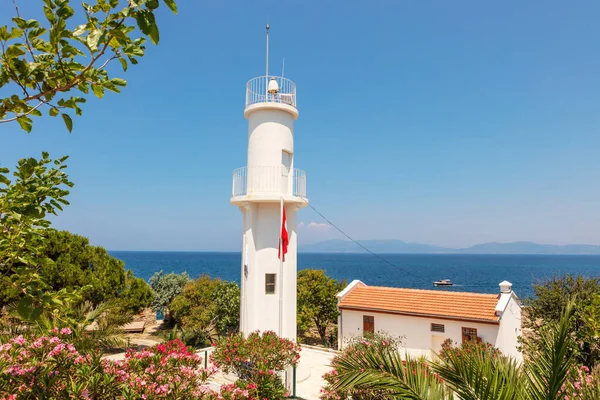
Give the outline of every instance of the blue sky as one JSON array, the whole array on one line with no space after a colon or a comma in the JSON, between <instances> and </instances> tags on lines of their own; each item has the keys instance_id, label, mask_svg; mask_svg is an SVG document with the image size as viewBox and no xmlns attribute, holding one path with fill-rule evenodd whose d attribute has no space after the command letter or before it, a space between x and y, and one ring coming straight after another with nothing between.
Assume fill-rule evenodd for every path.
<instances>
[{"instance_id":1,"label":"blue sky","mask_svg":"<svg viewBox=\"0 0 600 400\"><path fill-rule=\"evenodd\" d=\"M243 114L246 80L264 74L264 25L267 17L271 25L271 73L279 72L285 56L285 75L297 82L300 117L296 124L295 165L308 173L308 194L313 205L357 239L395 239L449 246L466 246L482 242L528 240L552 244L581 243L600 244L600 51L599 1L497 1L376 1L368 2L278 1L200 2L179 0L179 16L172 15L162 6L159 15L161 41L158 47L149 45L146 58L122 75L129 83L121 95L109 93L101 100L90 98L70 135L58 119L37 119L29 136L14 125L0 125L0 164L12 167L19 158L49 151L53 156L70 155L69 173L76 185L70 198L72 205L54 221L56 227L88 236L92 242L112 250L236 250L240 247L241 213L229 204L232 170L246 164L247 126ZM301 209L299 238L304 243L340 237L311 210ZM42 2L20 0L22 17L40 15L31 5ZM0 24L6 24L12 13L9 1L0 5Z\"/></svg>"}]
</instances>

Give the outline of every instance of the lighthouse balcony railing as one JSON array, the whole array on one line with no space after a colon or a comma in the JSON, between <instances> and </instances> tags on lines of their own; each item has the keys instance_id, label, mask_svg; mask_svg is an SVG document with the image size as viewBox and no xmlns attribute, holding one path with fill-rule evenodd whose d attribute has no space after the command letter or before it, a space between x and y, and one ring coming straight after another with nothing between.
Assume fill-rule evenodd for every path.
<instances>
[{"instance_id":1,"label":"lighthouse balcony railing","mask_svg":"<svg viewBox=\"0 0 600 400\"><path fill-rule=\"evenodd\" d=\"M305 171L297 169L289 169L282 166L253 166L249 167L242 167L234 170L233 174L232 197L255 195L293 196L306 198L306 175Z\"/></svg>"},{"instance_id":2,"label":"lighthouse balcony railing","mask_svg":"<svg viewBox=\"0 0 600 400\"><path fill-rule=\"evenodd\" d=\"M246 107L259 103L280 103L295 107L296 107L296 86L294 82L283 77L275 76L261 76L249 80L246 85ZM271 83L273 79L276 84Z\"/></svg>"}]
</instances>

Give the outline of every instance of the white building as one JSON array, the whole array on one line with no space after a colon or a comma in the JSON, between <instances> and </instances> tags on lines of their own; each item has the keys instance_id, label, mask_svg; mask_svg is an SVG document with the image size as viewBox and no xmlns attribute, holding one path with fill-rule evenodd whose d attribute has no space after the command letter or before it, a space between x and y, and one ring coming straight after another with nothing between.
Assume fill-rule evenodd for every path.
<instances>
[{"instance_id":1,"label":"white building","mask_svg":"<svg viewBox=\"0 0 600 400\"><path fill-rule=\"evenodd\" d=\"M296 212L309 203L306 197L306 177L305 172L294 168L294 122L298 116L296 105L296 85L290 80L282 77L270 76L268 75L255 78L247 82L244 116L248 121L248 149L247 166L235 170L233 174L233 192L230 202L241 210L243 225L241 278L241 308L240 331L246 334L258 330L262 331L271 330L288 339L296 340L296 315L297 247ZM281 200L285 203L289 241L285 262L281 262L278 255L281 226Z\"/></svg>"},{"instance_id":2,"label":"white building","mask_svg":"<svg viewBox=\"0 0 600 400\"><path fill-rule=\"evenodd\" d=\"M500 283L500 294L486 294L432 290L422 290L367 286L359 280L355 280L337 295L340 314L338 318L338 343L340 350L350 338L374 332L385 332L393 336L402 337L402 348L412 356L430 356L441 349L441 345L446 339L450 339L457 345L466 340L478 338L497 347L503 354L510 355L521 361L523 355L517 350L518 338L521 333L521 309L519 300L512 290L512 284L506 281Z\"/></svg>"}]
</instances>

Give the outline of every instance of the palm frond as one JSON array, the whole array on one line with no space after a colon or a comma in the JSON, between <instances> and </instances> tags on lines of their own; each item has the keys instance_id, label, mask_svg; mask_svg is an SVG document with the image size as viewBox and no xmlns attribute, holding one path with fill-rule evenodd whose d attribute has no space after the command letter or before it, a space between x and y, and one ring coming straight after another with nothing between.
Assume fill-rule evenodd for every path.
<instances>
[{"instance_id":1,"label":"palm frond","mask_svg":"<svg viewBox=\"0 0 600 400\"><path fill-rule=\"evenodd\" d=\"M522 373L518 362L511 358L482 352L448 352L445 361L438 361L433 364L433 369L451 388L461 400L514 400L521 399L524 387Z\"/></svg>"},{"instance_id":2,"label":"palm frond","mask_svg":"<svg viewBox=\"0 0 600 400\"><path fill-rule=\"evenodd\" d=\"M525 365L525 372L529 386L527 398L531 400L539 400L558 399L563 389L563 385L568 383L568 376L575 364L575 358L572 350L576 347L573 339L570 335L570 320L573 313L573 301L570 301L564 310L561 318L558 323L547 322L539 331L541 345L532 350Z\"/></svg>"},{"instance_id":3,"label":"palm frond","mask_svg":"<svg viewBox=\"0 0 600 400\"><path fill-rule=\"evenodd\" d=\"M404 362L396 349L378 344L374 344L340 357L334 365L337 371L337 378L333 388L340 391L351 390L369 390L382 393L387 398L398 398L414 400L446 400L452 397L437 376L433 374L426 362L421 359L413 359L407 355Z\"/></svg>"}]
</instances>

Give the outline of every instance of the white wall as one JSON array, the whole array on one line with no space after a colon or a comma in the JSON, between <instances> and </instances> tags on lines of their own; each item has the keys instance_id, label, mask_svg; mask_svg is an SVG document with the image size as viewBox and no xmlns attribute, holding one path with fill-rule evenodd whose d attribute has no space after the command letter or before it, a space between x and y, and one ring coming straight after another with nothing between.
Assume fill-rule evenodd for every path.
<instances>
[{"instance_id":1,"label":"white wall","mask_svg":"<svg viewBox=\"0 0 600 400\"><path fill-rule=\"evenodd\" d=\"M294 123L292 115L285 111L274 109L262 108L252 112L248 117L248 166L281 166L282 149L293 154L294 150ZM293 156L292 158L292 168L293 166Z\"/></svg>"},{"instance_id":2,"label":"white wall","mask_svg":"<svg viewBox=\"0 0 600 400\"><path fill-rule=\"evenodd\" d=\"M283 334L279 333L279 294L280 290L279 281L277 282L275 294L265 294L265 273L275 273L280 280L280 261L278 257L278 250L281 225L280 203L251 203L246 207L241 207L243 215L244 227L244 233L247 243L248 272L245 276L243 265L246 257L242 254L242 289L240 330L247 334L256 330L264 331L271 330L289 339L296 340L296 291L297 269L297 243L296 220L297 208L291 205L286 206L287 227L289 236L288 250L283 267Z\"/></svg>"},{"instance_id":3,"label":"white wall","mask_svg":"<svg viewBox=\"0 0 600 400\"><path fill-rule=\"evenodd\" d=\"M498 325L491 324L477 323L431 318L409 316L349 310L342 310L341 322L342 329L338 331L342 338L342 346L349 338L363 335L363 315L374 316L375 332L385 332L393 336L402 336L402 351L406 350L411 356L423 356L430 357L432 350L439 351L439 344L448 338L452 339L458 346L462 341L462 327L475 328L482 340L495 345L498 337L499 329ZM445 333L431 332L431 323L443 324L445 328Z\"/></svg>"},{"instance_id":4,"label":"white wall","mask_svg":"<svg viewBox=\"0 0 600 400\"><path fill-rule=\"evenodd\" d=\"M498 341L496 345L502 352L504 354L509 355L520 361L522 360L522 355L517 348L519 346L518 339L521 335L521 308L516 297L511 293L507 306L501 316L499 335Z\"/></svg>"}]
</instances>

